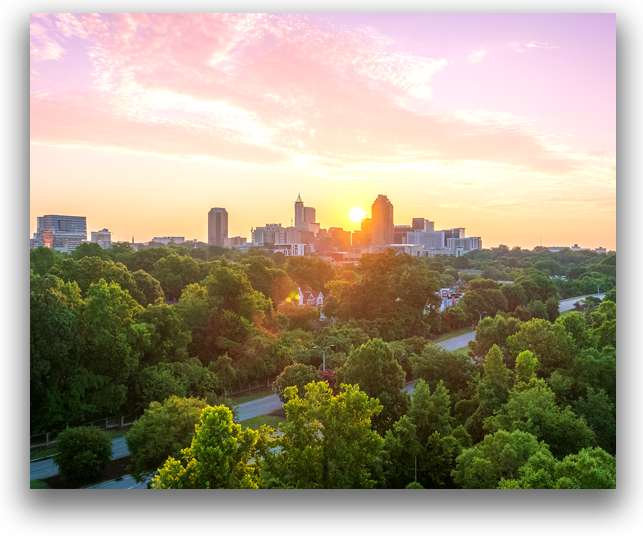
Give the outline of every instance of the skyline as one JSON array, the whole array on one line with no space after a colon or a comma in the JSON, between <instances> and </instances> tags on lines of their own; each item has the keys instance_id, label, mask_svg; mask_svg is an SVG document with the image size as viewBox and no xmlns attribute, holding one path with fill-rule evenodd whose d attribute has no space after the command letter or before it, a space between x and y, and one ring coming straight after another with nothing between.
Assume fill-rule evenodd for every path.
<instances>
[{"instance_id":1,"label":"skyline","mask_svg":"<svg viewBox=\"0 0 643 540\"><path fill-rule=\"evenodd\" d=\"M531 249L537 245L574 245L616 249L615 188L615 15L431 15L427 14L271 15L59 15L31 16L31 237L39 214L87 215L89 231L107 227L117 240L172 235L207 239L207 210L223 206L229 213L229 236L249 236L250 228L276 222L289 226L295 195L300 191L306 205L315 207L321 226L358 230L348 213L359 206L368 213L378 193L386 194L395 207L395 225L410 224L413 216L433 220L437 228L464 227L490 247L503 244Z\"/></svg>"}]
</instances>

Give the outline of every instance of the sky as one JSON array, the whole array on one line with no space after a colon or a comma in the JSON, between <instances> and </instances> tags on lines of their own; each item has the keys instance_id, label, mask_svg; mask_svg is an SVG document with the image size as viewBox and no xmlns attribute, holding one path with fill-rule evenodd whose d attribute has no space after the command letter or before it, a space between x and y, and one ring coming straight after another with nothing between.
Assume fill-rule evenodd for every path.
<instances>
[{"instance_id":1,"label":"sky","mask_svg":"<svg viewBox=\"0 0 643 540\"><path fill-rule=\"evenodd\" d=\"M363 208L368 216L378 194L385 194L394 206L395 225L410 225L413 216L431 219L437 229L465 227L468 236L481 236L484 248L503 244L531 249L536 245L616 248L616 18L610 14L30 14L30 236L36 229L36 216L51 214L86 215L89 231L109 228L115 240L149 241L153 236L178 236L207 240L207 212L214 206L228 209L229 235L250 237L250 228L272 223L291 224L297 195L316 210L321 227L359 228L348 216L353 208Z\"/></svg>"}]
</instances>

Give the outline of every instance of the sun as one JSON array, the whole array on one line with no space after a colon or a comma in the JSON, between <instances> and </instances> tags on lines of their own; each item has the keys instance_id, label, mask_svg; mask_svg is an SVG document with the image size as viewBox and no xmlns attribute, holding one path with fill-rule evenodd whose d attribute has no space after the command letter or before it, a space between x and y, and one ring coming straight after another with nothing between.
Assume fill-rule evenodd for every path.
<instances>
[{"instance_id":1,"label":"sun","mask_svg":"<svg viewBox=\"0 0 643 540\"><path fill-rule=\"evenodd\" d=\"M353 208L350 213L350 217L353 222L360 223L362 219L364 219L366 215L364 211L360 208Z\"/></svg>"}]
</instances>

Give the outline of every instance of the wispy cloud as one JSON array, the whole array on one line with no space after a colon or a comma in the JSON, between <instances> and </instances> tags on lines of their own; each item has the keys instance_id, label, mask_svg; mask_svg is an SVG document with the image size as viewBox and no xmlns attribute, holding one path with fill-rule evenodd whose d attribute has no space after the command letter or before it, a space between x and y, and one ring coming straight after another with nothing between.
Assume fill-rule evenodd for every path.
<instances>
[{"instance_id":1,"label":"wispy cloud","mask_svg":"<svg viewBox=\"0 0 643 540\"><path fill-rule=\"evenodd\" d=\"M40 80L31 95L31 142L66 147L109 148L127 152L153 153L181 158L309 169L313 173L335 174L343 169L379 170L420 167L426 170L457 170L467 164L500 166L519 171L535 171L544 175L567 174L579 168L578 162L525 121L509 115L476 111L461 114L419 112L399 105L401 100L431 98L432 80L450 65L447 59L420 55L368 28L336 31L322 30L305 17L262 14L126 14L73 16L68 14L32 17L32 57L38 61L60 60L65 52L61 44L72 37L87 39L88 58L93 66L90 92L62 92ZM488 53L481 48L471 53L470 61L478 62Z\"/></svg>"},{"instance_id":2,"label":"wispy cloud","mask_svg":"<svg viewBox=\"0 0 643 540\"><path fill-rule=\"evenodd\" d=\"M506 44L506 47L519 53L522 53L528 50L539 49L558 49L559 47L550 45L546 43L539 42L531 41L527 43L515 42L510 42Z\"/></svg>"},{"instance_id":3,"label":"wispy cloud","mask_svg":"<svg viewBox=\"0 0 643 540\"><path fill-rule=\"evenodd\" d=\"M471 63L477 63L481 62L488 53L488 51L481 48L481 49L476 50L471 52L471 53L468 57L468 62Z\"/></svg>"}]
</instances>

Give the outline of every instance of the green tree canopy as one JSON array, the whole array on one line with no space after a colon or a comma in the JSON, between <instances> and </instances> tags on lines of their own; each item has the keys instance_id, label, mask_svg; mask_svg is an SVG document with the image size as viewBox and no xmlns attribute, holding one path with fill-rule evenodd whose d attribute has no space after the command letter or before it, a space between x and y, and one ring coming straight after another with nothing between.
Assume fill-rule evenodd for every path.
<instances>
[{"instance_id":1,"label":"green tree canopy","mask_svg":"<svg viewBox=\"0 0 643 540\"><path fill-rule=\"evenodd\" d=\"M195 433L195 426L199 423L202 410L208 405L204 399L192 398L181 398L173 396L166 399L163 403L155 402L150 403L144 414L135 422L125 437L131 457L131 461L128 467L128 471L139 483L145 473L152 472L164 464L169 456L180 460L182 449L190 446Z\"/></svg>"},{"instance_id":2,"label":"green tree canopy","mask_svg":"<svg viewBox=\"0 0 643 540\"><path fill-rule=\"evenodd\" d=\"M345 364L336 371L337 384L359 384L360 388L371 398L378 398L383 410L379 417L374 421L374 425L378 432L382 434L394 424L408 409L409 401L408 394L402 392L405 382L405 373L401 367L396 361L390 348L385 342L378 338L370 341L358 348L352 349Z\"/></svg>"},{"instance_id":3,"label":"green tree canopy","mask_svg":"<svg viewBox=\"0 0 643 540\"><path fill-rule=\"evenodd\" d=\"M305 396L305 388L309 383L321 381L321 377L315 367L296 363L285 368L283 372L275 379L272 386L273 390L284 404L287 400L285 392L286 388L291 387L296 387L298 391L298 395Z\"/></svg>"},{"instance_id":4,"label":"green tree canopy","mask_svg":"<svg viewBox=\"0 0 643 540\"><path fill-rule=\"evenodd\" d=\"M58 453L54 456L54 462L58 467L61 476L70 481L76 483L88 482L99 477L111 460L112 454L112 443L107 434L96 427L80 427L76 428L68 428L58 436L56 448Z\"/></svg>"},{"instance_id":5,"label":"green tree canopy","mask_svg":"<svg viewBox=\"0 0 643 540\"><path fill-rule=\"evenodd\" d=\"M169 457L152 482L152 489L257 489L261 481L261 462L258 458L258 444L261 434L250 429L242 430L240 425L234 423L231 411L225 406L205 407L200 413L200 423L195 426L196 433L189 448L183 449L181 461Z\"/></svg>"},{"instance_id":6,"label":"green tree canopy","mask_svg":"<svg viewBox=\"0 0 643 540\"><path fill-rule=\"evenodd\" d=\"M467 489L495 489L502 478L508 479L517 478L521 467L526 464L531 457L539 452L551 456L547 446L544 442L540 442L531 434L518 430L511 432L501 431L485 436L483 441L474 447L464 450L456 459L456 468L451 473L457 486Z\"/></svg>"},{"instance_id":7,"label":"green tree canopy","mask_svg":"<svg viewBox=\"0 0 643 540\"><path fill-rule=\"evenodd\" d=\"M371 426L371 419L383 409L376 399L370 398L356 386L342 385L339 393L335 397L326 382L308 384L305 398L299 397L294 386L285 390L287 402L284 406L288 423L279 425L283 435L276 436L273 429L263 426L264 432L273 439L261 452L267 471L277 479L274 486L303 489L371 488L376 487L381 473L383 440Z\"/></svg>"}]
</instances>

